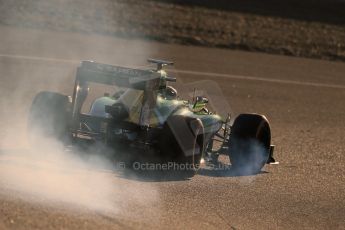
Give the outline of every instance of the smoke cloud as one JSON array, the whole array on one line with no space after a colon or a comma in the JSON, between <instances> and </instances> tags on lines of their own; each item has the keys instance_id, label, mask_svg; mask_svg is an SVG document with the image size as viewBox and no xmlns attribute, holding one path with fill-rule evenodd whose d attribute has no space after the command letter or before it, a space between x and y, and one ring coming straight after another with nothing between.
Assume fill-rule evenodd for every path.
<instances>
[{"instance_id":1,"label":"smoke cloud","mask_svg":"<svg viewBox=\"0 0 345 230\"><path fill-rule=\"evenodd\" d=\"M27 202L55 207L61 207L71 210L85 210L94 211L111 216L115 215L125 218L133 218L140 219L140 214L129 214L123 211L128 207L147 208L156 211L152 206L158 206L159 196L156 187L149 183L137 181L136 175L114 168L115 162L105 154L108 150L103 146L96 146L87 152L83 150L65 146L56 140L39 135L35 137L39 144L32 147L27 134L28 116L30 106L35 95L42 90L57 92L67 95L71 95L73 88L75 72L80 60L96 60L107 63L120 63L124 65L136 65L147 56L138 56L137 53L146 53L149 47L123 43L119 46L116 40L108 37L80 34L70 34L48 31L41 31L19 28L0 28L4 45L0 45L0 170L0 195L4 196L21 199ZM12 14L5 14L6 20L11 20ZM99 92L101 96L105 92Z\"/></svg>"},{"instance_id":2,"label":"smoke cloud","mask_svg":"<svg viewBox=\"0 0 345 230\"><path fill-rule=\"evenodd\" d=\"M72 146L66 146L55 139L46 137L37 132L33 133L35 142L30 143L27 133L27 112L20 112L23 107L29 107L24 103L30 103L29 100L15 101L12 97L11 104L12 113L2 113L1 119L5 132L1 141L0 156L0 194L4 196L13 197L14 193L17 198L30 202L53 207L61 207L73 211L79 210L94 211L103 215L118 216L124 215L120 211L131 205L147 208L158 202L159 198L156 188L149 184L136 181L135 175L131 175L127 170L125 177L131 177L131 181L119 176L125 174L121 169L113 167L117 164L107 156L112 150L102 145L97 145L87 150L79 149ZM122 218L140 218L140 214L127 214ZM27 91L30 87L26 85L22 90ZM9 104L2 99L3 104ZM15 92L22 92L20 88ZM17 99L22 97L17 95Z\"/></svg>"},{"instance_id":3,"label":"smoke cloud","mask_svg":"<svg viewBox=\"0 0 345 230\"><path fill-rule=\"evenodd\" d=\"M5 196L11 196L16 193L20 198L28 202L38 203L53 206L60 206L73 210L80 209L94 211L109 215L119 214L119 211L131 203L135 203L140 206L149 206L158 201L158 194L155 188L147 184L137 184L133 175L131 181L118 177L119 169L114 168L115 163L106 155L110 150L98 145L86 151L69 146L65 146L57 140L40 135L38 132L34 134L35 144L31 145L26 134L26 114L22 114L20 120L17 116L9 117L2 116L2 120L6 119L8 123L4 128L7 132L5 133L0 151L0 193ZM12 124L23 123L20 125L15 125L15 129L11 128ZM17 112L18 108L12 106L12 111ZM20 148L15 145L19 143ZM18 101L13 104L20 104Z\"/></svg>"}]
</instances>

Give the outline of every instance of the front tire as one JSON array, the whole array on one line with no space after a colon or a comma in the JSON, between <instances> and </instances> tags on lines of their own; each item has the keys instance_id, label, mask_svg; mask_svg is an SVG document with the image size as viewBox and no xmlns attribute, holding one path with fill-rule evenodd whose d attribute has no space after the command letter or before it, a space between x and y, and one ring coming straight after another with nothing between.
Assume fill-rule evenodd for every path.
<instances>
[{"instance_id":1,"label":"front tire","mask_svg":"<svg viewBox=\"0 0 345 230\"><path fill-rule=\"evenodd\" d=\"M231 129L230 137L229 142L229 155L232 166L239 174L255 174L259 173L264 166L267 161L269 157L271 139L271 135L269 123L265 116L260 115L256 114L240 114L235 120Z\"/></svg>"}]
</instances>

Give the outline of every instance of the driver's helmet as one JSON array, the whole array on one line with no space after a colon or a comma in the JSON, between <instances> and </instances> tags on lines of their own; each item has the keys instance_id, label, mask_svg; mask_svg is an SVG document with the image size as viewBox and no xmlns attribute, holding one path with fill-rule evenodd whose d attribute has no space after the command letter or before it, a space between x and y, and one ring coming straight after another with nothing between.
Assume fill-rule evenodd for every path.
<instances>
[{"instance_id":1,"label":"driver's helmet","mask_svg":"<svg viewBox=\"0 0 345 230\"><path fill-rule=\"evenodd\" d=\"M172 100L177 99L177 90L171 86L166 86L166 88L161 90L161 92L160 92L162 96L163 97L168 100Z\"/></svg>"}]
</instances>

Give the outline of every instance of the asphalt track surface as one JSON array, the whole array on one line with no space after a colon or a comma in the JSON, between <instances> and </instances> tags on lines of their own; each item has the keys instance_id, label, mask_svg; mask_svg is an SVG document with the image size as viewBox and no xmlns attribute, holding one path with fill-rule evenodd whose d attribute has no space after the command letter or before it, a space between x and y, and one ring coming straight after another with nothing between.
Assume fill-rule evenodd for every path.
<instances>
[{"instance_id":1,"label":"asphalt track surface","mask_svg":"<svg viewBox=\"0 0 345 230\"><path fill-rule=\"evenodd\" d=\"M181 229L345 229L345 176L344 171L345 135L345 64L341 63L216 49L172 45L136 40L124 40L94 35L30 30L6 27L0 27L1 40L0 45L1 112L0 151L0 229L144 229L148 228ZM43 89L59 91L67 94L71 93L75 69L80 60L95 60L101 62L131 66L144 66L148 57L172 60L177 64L172 73L184 82L211 80L217 83L235 115L242 112L253 112L265 114L270 121L276 150L275 155L280 165L267 165L260 174L253 176L238 176L222 171L202 169L192 178L171 177L164 179L157 176L127 175L106 167L89 168L81 167L66 168L36 157L30 158L25 132L27 112L34 94ZM80 190L67 190L52 197L53 192L46 191L45 182L39 183L41 176L47 174L46 183L53 183L52 191L64 186L80 186ZM63 176L49 177L51 170L65 170ZM90 187L98 196L87 195L85 200L80 199ZM96 178L97 182L83 183L74 180L85 180L85 178Z\"/></svg>"}]
</instances>

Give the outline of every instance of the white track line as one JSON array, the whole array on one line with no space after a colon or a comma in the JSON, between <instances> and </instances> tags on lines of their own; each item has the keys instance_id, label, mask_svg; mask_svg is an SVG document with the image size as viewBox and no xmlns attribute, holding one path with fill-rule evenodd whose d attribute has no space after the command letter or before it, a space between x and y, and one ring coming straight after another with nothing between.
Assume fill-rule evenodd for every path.
<instances>
[{"instance_id":1,"label":"white track line","mask_svg":"<svg viewBox=\"0 0 345 230\"><path fill-rule=\"evenodd\" d=\"M80 61L81 60L64 59L52 58L40 57L30 56L14 55L0 54L0 58L7 58L18 59L22 59L38 61L58 62L71 63L79 63Z\"/></svg>"},{"instance_id":2,"label":"white track line","mask_svg":"<svg viewBox=\"0 0 345 230\"><path fill-rule=\"evenodd\" d=\"M187 70L178 70L170 70L169 71L188 75L192 75L212 77L217 77L235 79L242 80L259 81L273 83L284 84L288 84L304 86L318 87L327 88L341 89L345 89L345 85L328 84L324 83L306 82L290 80L274 79L257 77L251 76L247 76L227 74L207 72L203 72ZM30 56L14 55L0 54L0 58L4 58L23 59L39 61L59 62L70 63L80 63L80 60L66 59L51 58L41 57Z\"/></svg>"},{"instance_id":3,"label":"white track line","mask_svg":"<svg viewBox=\"0 0 345 230\"><path fill-rule=\"evenodd\" d=\"M264 78L249 76L234 75L228 74L215 73L207 72L203 72L184 70L174 70L170 71L173 72L190 75L206 76L211 77L216 77L227 78L243 80L260 81L273 83L286 84L290 84L304 86L320 87L327 88L345 89L345 85L327 84L323 83L305 82L289 80L275 79Z\"/></svg>"}]
</instances>

